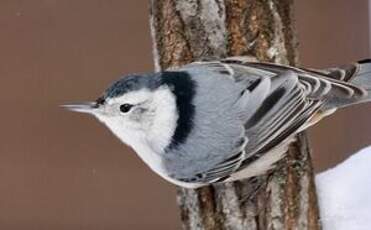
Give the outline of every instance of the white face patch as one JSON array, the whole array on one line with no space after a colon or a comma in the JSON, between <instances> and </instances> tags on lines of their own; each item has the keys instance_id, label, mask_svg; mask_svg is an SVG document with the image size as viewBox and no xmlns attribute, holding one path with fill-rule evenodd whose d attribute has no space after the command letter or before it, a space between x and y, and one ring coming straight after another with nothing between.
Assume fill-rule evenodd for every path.
<instances>
[{"instance_id":1,"label":"white face patch","mask_svg":"<svg viewBox=\"0 0 371 230\"><path fill-rule=\"evenodd\" d=\"M143 89L127 93L119 97L111 99L107 99L106 103L101 114L96 114L96 117L100 120L122 141L133 148L142 159L155 171L161 175L164 171L162 165L160 156L171 142L173 136L177 125L178 116L175 97L167 86L163 86L153 91ZM131 111L124 113L120 112L119 106L126 103L133 105Z\"/></svg>"},{"instance_id":2,"label":"white face patch","mask_svg":"<svg viewBox=\"0 0 371 230\"><path fill-rule=\"evenodd\" d=\"M162 151L170 144L176 128L177 126L178 114L175 97L171 92L168 87L162 87L154 92L152 104L156 109L156 110L152 125L148 133L148 137L151 146L157 151Z\"/></svg>"}]
</instances>

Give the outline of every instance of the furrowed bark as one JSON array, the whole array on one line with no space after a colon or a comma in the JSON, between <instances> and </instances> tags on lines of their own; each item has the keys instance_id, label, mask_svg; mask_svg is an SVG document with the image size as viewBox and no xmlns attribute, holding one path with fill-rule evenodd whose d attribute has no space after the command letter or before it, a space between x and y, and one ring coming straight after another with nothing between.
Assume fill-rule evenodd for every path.
<instances>
[{"instance_id":1,"label":"furrowed bark","mask_svg":"<svg viewBox=\"0 0 371 230\"><path fill-rule=\"evenodd\" d=\"M298 64L297 44L292 16L293 12L293 0L151 0L151 24L155 65L157 70L179 66L206 57L221 57L246 55L255 57L259 60L294 65ZM277 168L267 175L238 182L214 185L194 190L178 188L177 200L180 208L181 218L184 229L208 229L212 230L243 229L320 229L318 209L309 146L305 134L299 134L296 142L291 145L286 157L277 164Z\"/></svg>"}]
</instances>

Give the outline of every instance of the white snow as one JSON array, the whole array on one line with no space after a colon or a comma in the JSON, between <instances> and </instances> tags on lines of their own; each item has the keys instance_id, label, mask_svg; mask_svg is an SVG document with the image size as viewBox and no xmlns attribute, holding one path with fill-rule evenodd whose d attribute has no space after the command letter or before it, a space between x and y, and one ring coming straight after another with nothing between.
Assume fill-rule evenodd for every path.
<instances>
[{"instance_id":1,"label":"white snow","mask_svg":"<svg viewBox=\"0 0 371 230\"><path fill-rule=\"evenodd\" d=\"M322 225L324 230L371 230L371 146L363 149L350 157L342 163L331 169L321 173L316 176L316 182L320 209Z\"/></svg>"}]
</instances>

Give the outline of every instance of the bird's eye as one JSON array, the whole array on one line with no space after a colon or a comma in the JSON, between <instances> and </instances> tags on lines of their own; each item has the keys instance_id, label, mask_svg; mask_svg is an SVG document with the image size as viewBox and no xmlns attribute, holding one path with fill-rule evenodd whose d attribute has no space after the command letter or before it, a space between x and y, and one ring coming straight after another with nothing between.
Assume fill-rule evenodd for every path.
<instances>
[{"instance_id":1,"label":"bird's eye","mask_svg":"<svg viewBox=\"0 0 371 230\"><path fill-rule=\"evenodd\" d=\"M130 109L134 106L130 104L123 104L121 105L120 106L120 110L122 113L126 113L130 111Z\"/></svg>"}]
</instances>

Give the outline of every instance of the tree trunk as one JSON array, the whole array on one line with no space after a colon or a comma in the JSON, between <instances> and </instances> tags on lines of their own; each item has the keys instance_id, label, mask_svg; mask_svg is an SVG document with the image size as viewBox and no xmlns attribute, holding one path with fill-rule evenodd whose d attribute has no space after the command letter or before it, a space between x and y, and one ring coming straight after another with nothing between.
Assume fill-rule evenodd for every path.
<instances>
[{"instance_id":1,"label":"tree trunk","mask_svg":"<svg viewBox=\"0 0 371 230\"><path fill-rule=\"evenodd\" d=\"M293 65L297 65L297 43L292 19L293 9L293 0L151 0L151 26L154 43L154 55L156 70L179 66L204 57L215 57L238 56L246 55L255 57L259 60ZM267 175L244 181L209 186L194 190L190 189L178 188L177 199L181 212L181 218L184 229L208 229L212 230L239 229L320 229L318 208L308 143L305 134L299 134L295 143L290 146L287 157L280 162L275 170Z\"/></svg>"}]
</instances>

